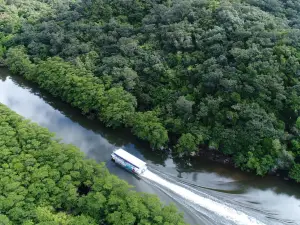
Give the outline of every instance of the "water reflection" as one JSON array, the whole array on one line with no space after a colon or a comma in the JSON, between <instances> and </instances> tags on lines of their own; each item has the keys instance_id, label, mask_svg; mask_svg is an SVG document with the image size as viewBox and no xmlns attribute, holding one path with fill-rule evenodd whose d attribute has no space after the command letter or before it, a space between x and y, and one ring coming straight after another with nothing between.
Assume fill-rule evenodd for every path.
<instances>
[{"instance_id":1,"label":"water reflection","mask_svg":"<svg viewBox=\"0 0 300 225\"><path fill-rule=\"evenodd\" d=\"M174 200L156 187L152 187L126 171L120 168L110 161L110 153L117 147L121 147L141 158L147 158L148 163L162 164L167 157L166 155L149 152L143 147L143 143L138 143L135 138L123 130L113 130L103 127L100 122L88 120L82 116L78 110L73 109L66 104L52 97L45 92L41 92L33 85L19 77L8 77L7 71L0 70L0 77L2 82L0 82L0 102L6 105L14 111L23 116L33 121L55 133L65 143L74 144L87 154L88 158L93 158L98 161L105 162L110 171L122 179L135 186L136 190L150 193L158 195L165 203L170 203ZM186 220L191 224L198 224L198 217L193 216L191 212L185 209L182 205L178 204L179 209L185 213ZM139 152L138 149L144 149Z\"/></svg>"},{"instance_id":2,"label":"water reflection","mask_svg":"<svg viewBox=\"0 0 300 225\"><path fill-rule=\"evenodd\" d=\"M226 202L242 208L247 213L255 216L268 224L278 224L285 223L300 224L300 190L298 185L282 181L275 177L260 178L228 167L199 158L182 160L169 158L167 154L160 152L154 152L149 149L147 144L139 141L126 130L122 129L116 130L107 129L99 122L86 119L80 112L57 99L52 97L45 92L41 91L34 85L17 76L10 77L7 70L0 69L0 101L19 114L27 118L32 120L54 132L66 143L71 143L77 146L89 156L99 161L104 161L111 172L116 174L121 178L126 180L131 184L135 185L137 190L157 194L164 202L170 202L174 200L162 191L138 179L110 162L110 154L117 147L122 147L137 156L147 161L153 169L165 176L170 177L176 181L211 195ZM192 224L214 224L211 219L204 216L199 215L179 204L180 209L185 212L187 221Z\"/></svg>"}]
</instances>

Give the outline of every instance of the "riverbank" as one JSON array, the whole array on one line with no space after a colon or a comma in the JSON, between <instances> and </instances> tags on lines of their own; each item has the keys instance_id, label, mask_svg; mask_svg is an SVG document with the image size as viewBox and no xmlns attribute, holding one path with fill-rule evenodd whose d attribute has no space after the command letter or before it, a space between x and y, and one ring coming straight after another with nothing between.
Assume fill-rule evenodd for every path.
<instances>
[{"instance_id":1,"label":"riverbank","mask_svg":"<svg viewBox=\"0 0 300 225\"><path fill-rule=\"evenodd\" d=\"M235 165L234 161L232 156L228 156L216 150L210 150L207 148L203 148L199 150L197 154L194 155L204 158L209 161L214 162L231 167L232 168L240 170L240 168ZM278 177L284 181L284 182L295 183L293 184L298 184L295 180L291 179L290 179L288 175L289 171L285 170L277 170L275 171L270 171L267 175L263 176L259 176L261 177L270 176L274 177L274 176ZM249 170L247 171L242 171L245 172L255 174L254 172Z\"/></svg>"},{"instance_id":2,"label":"riverbank","mask_svg":"<svg viewBox=\"0 0 300 225\"><path fill-rule=\"evenodd\" d=\"M236 167L234 162L233 157L228 156L219 151L214 149L209 149L207 146L201 145L199 151L195 153L196 156L200 156L205 158L208 160L215 162L217 162L223 165L228 165L232 167L233 168L239 168L237 167ZM81 110L82 114L84 114L88 119L93 120L98 120L99 118L97 112L89 112L91 111L86 112L86 113ZM285 172L273 173L268 173L271 175L279 176L283 179L286 180L290 179L288 178L288 174L284 171ZM130 133L130 128L126 128L128 133L129 131ZM171 147L174 148L175 144ZM56 96L60 98L62 97L58 96ZM33 81L35 80L30 80Z\"/></svg>"},{"instance_id":3,"label":"riverbank","mask_svg":"<svg viewBox=\"0 0 300 225\"><path fill-rule=\"evenodd\" d=\"M296 224L300 219L297 213L300 198L299 187L272 176L261 177L235 169L227 165L210 161L198 156L192 158L176 159L162 151L151 151L148 144L140 141L125 129L113 129L104 127L102 123L96 120L89 120L77 109L62 101L58 97L54 97L46 91L40 88L35 84L26 80L21 76L12 75L6 70L1 70L2 75L0 81L0 101L8 106L19 114L37 123L55 133L62 142L72 144L80 148L90 159L94 159L98 162L105 162L110 172L134 186L137 191L155 194L165 203L175 202L178 207L185 215L186 222L193 225L200 224L207 225L228 224L226 220L222 220L205 209L196 208L200 211L192 211L180 197L158 187L152 183L136 178L110 161L110 155L113 150L120 147L148 163L149 168L154 169L157 175L166 177L176 183L181 183L187 188L191 188L202 196L218 200L222 203L228 204L268 224L281 225L287 221L291 224ZM272 215L264 212L273 211Z\"/></svg>"},{"instance_id":4,"label":"riverbank","mask_svg":"<svg viewBox=\"0 0 300 225\"><path fill-rule=\"evenodd\" d=\"M126 127L130 129L130 132L140 139L148 142L153 149L160 149L166 146L170 143L169 138L170 133L167 128L166 124L160 117L156 110L139 112L137 106L137 101L134 95L120 87L112 87L107 89L104 82L90 72L81 69L77 66L57 57L49 58L45 61L40 61L37 63L33 63L23 46L19 46L14 48L10 48L7 53L7 63L11 71L16 74L20 74L27 79L36 83L54 96L57 96L64 101L81 110L83 114L92 115L109 127L115 128L120 127ZM260 176L264 176L276 167L279 160L284 161L285 165L289 165L289 177L300 181L298 168L300 165L295 161L291 152L285 151L278 139L267 138L264 144L265 150L270 151L265 147L269 145L271 149L276 148L277 150L263 156L261 152L256 150L247 152L247 139L237 144L230 144L231 141L225 140L219 140L219 144L223 142L235 149L240 149L239 151L227 149L227 152L238 156L233 158L229 157L223 158L221 154L213 154L209 157L229 164L234 158L234 165L246 171L253 171ZM210 143L213 148L217 149L219 146L208 138L204 139L201 131L197 131L195 135L188 132L177 138L176 143L172 148L181 154L188 154L196 151L201 143ZM257 140L257 143L262 142L262 140ZM210 129L206 132L212 132Z\"/></svg>"},{"instance_id":5,"label":"riverbank","mask_svg":"<svg viewBox=\"0 0 300 225\"><path fill-rule=\"evenodd\" d=\"M13 223L20 224L26 221L44 222L49 220L40 219L37 209L42 208L53 218L57 215L69 216L73 222L66 222L66 224L75 224L74 221L79 220L79 224L90 224L95 225L102 222L114 225L120 225L120 220L114 218L115 213L128 216L123 219L124 224L130 224L142 222L153 223L156 217L161 217L163 222L172 224L185 225L182 214L179 214L174 206L164 206L155 196L134 192L129 184L109 173L104 164L98 164L93 160L87 160L80 150L74 146L61 143L53 133L27 120L0 103L0 131L2 143L0 147L4 149L0 153L0 163L4 166L0 172L1 178L4 188L0 189L1 201L6 202L12 201L16 204L6 204L1 208L5 209L0 216L4 215ZM133 198L137 208L142 208L148 212L143 215L133 208L123 207L132 204ZM19 199L12 200L11 196L19 195ZM21 212L18 217L14 215L16 211ZM9 188L13 184L16 188ZM154 212L153 207L159 209ZM38 191L33 187L39 187ZM119 199L116 203L114 198Z\"/></svg>"}]
</instances>

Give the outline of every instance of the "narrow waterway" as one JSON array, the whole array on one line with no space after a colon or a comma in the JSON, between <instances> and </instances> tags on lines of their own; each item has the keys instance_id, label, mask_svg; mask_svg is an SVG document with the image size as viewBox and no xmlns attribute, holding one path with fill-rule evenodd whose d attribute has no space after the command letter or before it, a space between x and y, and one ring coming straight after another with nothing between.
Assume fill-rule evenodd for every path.
<instances>
[{"instance_id":1,"label":"narrow waterway","mask_svg":"<svg viewBox=\"0 0 300 225\"><path fill-rule=\"evenodd\" d=\"M135 186L136 190L156 194L162 201L167 203L174 202L185 215L186 221L191 224L261 224L300 224L300 186L280 179L276 177L268 177L262 178L228 167L199 158L188 159L184 161L174 159L165 153L152 151L147 145L139 141L124 129L114 130L106 128L99 122L90 120L82 116L80 112L67 104L39 89L33 84L18 76L13 76L5 69L0 69L0 101L19 114L47 128L53 132L66 143L71 143L77 146L86 153L87 157L106 162L108 169L122 179ZM147 162L152 172L144 178L138 178L119 167L110 161L110 154L116 147L121 147Z\"/></svg>"}]
</instances>

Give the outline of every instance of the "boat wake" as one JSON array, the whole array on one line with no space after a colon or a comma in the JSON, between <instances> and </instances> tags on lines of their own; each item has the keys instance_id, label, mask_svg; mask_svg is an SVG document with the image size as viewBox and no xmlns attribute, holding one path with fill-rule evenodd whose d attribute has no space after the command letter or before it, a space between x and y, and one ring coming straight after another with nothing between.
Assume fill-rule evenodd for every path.
<instances>
[{"instance_id":1,"label":"boat wake","mask_svg":"<svg viewBox=\"0 0 300 225\"><path fill-rule=\"evenodd\" d=\"M195 210L200 211L196 208L200 207L228 220L235 224L242 225L263 225L263 223L252 217L244 213L226 205L206 197L201 196L195 193L190 190L168 181L162 178L151 171L147 170L141 176L146 179L150 181L154 182L158 185L162 186L175 194L176 194L185 200L191 203L197 207L191 207Z\"/></svg>"}]
</instances>

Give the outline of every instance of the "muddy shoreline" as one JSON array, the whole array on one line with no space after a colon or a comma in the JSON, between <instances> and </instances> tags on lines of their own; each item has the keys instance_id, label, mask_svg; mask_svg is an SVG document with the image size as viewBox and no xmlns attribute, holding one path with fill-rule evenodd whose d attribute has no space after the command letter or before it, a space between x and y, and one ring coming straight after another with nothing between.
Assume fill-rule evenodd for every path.
<instances>
[{"instance_id":1,"label":"muddy shoreline","mask_svg":"<svg viewBox=\"0 0 300 225\"><path fill-rule=\"evenodd\" d=\"M229 165L236 168L239 168L235 166L233 159L231 156L224 155L224 154L216 150L212 150L202 149L195 155L202 157L205 157L206 159L211 161L220 163L225 165Z\"/></svg>"}]
</instances>

